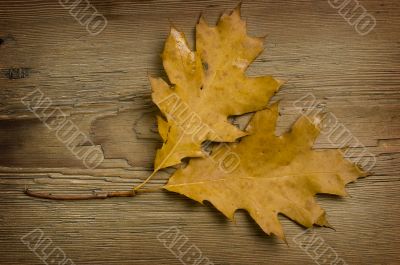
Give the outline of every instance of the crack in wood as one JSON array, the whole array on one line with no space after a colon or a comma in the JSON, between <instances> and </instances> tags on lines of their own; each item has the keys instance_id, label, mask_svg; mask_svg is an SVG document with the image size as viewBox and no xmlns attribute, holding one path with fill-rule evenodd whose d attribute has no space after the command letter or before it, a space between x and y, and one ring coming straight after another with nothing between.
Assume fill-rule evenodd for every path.
<instances>
[{"instance_id":1,"label":"crack in wood","mask_svg":"<svg viewBox=\"0 0 400 265\"><path fill-rule=\"evenodd\" d=\"M21 67L19 68L11 68L4 70L3 71L4 75L9 79L21 79L29 77L32 69L30 68L25 67Z\"/></svg>"}]
</instances>

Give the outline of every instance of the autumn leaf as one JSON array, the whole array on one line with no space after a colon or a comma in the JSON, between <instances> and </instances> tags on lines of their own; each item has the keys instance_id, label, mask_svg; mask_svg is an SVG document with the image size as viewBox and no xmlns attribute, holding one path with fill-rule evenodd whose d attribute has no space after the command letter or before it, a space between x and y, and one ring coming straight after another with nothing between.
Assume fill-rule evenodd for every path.
<instances>
[{"instance_id":1,"label":"autumn leaf","mask_svg":"<svg viewBox=\"0 0 400 265\"><path fill-rule=\"evenodd\" d=\"M340 150L315 150L311 147L319 134L318 119L313 123L309 117L303 116L296 121L289 132L279 136L275 136L275 128L278 115L278 104L274 104L270 108L258 112L254 115L247 128L251 135L245 137L238 143L229 143L230 151L236 153L240 158L240 163L233 172L228 173L215 163L211 157L191 159L187 167L176 171L170 179L164 189L182 194L201 203L205 200L210 202L229 219L233 219L236 209L245 209L267 234L273 233L284 240L284 234L277 214L282 214L306 227L310 227L314 224L321 225L328 225L324 210L315 202L314 195L318 193L334 194L342 196L346 195L345 185L366 174L354 164L344 158Z\"/></svg>"},{"instance_id":2,"label":"autumn leaf","mask_svg":"<svg viewBox=\"0 0 400 265\"><path fill-rule=\"evenodd\" d=\"M179 164L184 157L204 157L201 144L206 140L220 142L231 142L248 134L228 122L228 116L238 115L259 110L266 107L270 98L279 88L281 82L270 76L248 77L245 73L246 69L263 50L263 38L251 37L247 35L245 21L240 18L240 8L238 7L230 14L223 14L216 27L208 26L204 19L201 17L196 27L196 52L190 49L183 33L172 27L162 54L163 65L171 85L161 78L150 78L152 90L152 98L166 118L158 117L158 124L159 132L164 141L162 148L157 151L155 162L155 170Z\"/></svg>"}]
</instances>

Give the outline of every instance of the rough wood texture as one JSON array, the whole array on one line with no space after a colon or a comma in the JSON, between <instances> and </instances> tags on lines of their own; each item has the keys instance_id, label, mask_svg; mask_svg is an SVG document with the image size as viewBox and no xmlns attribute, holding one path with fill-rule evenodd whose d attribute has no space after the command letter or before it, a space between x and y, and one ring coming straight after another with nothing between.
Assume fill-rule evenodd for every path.
<instances>
[{"instance_id":1,"label":"rough wood texture","mask_svg":"<svg viewBox=\"0 0 400 265\"><path fill-rule=\"evenodd\" d=\"M151 171L155 149L161 144L155 126L155 107L151 102L147 74L162 75L162 64L159 56L171 22L185 33L193 43L194 26L201 11L210 22L215 22L221 11L234 7L236 3L229 1L141 1L93 0L89 2L109 21L106 29L100 35L92 36L56 0L1 0L0 5L0 264L43 264L21 241L21 237L38 227L76 264L182 264L157 238L157 234L174 225L215 264L313 264L312 259L291 240L304 229L282 217L289 246L273 237L267 237L243 211L236 213L236 223L229 222L212 207L204 207L181 196L165 192L144 193L132 198L115 198L106 200L62 202L30 198L22 194L25 184L36 190L59 192L65 191L126 190L143 180ZM250 33L254 35L268 34L266 50L249 69L250 74L271 74L289 81L273 100L281 99L281 116L278 131L284 131L299 114L292 103L310 91L377 157L374 175L347 186L351 197L341 198L326 196L318 197L336 231L318 227L317 234L349 264L400 264L400 238L400 188L399 184L400 134L400 52L400 3L396 0L363 0L359 2L377 19L377 26L369 35L361 36L326 1L263 1L243 2L242 14L247 19ZM97 169L87 169L21 102L21 98L38 87L80 128L107 157ZM150 183L149 187L162 185L169 175L164 171ZM316 147L334 147L326 138L321 137Z\"/></svg>"}]
</instances>

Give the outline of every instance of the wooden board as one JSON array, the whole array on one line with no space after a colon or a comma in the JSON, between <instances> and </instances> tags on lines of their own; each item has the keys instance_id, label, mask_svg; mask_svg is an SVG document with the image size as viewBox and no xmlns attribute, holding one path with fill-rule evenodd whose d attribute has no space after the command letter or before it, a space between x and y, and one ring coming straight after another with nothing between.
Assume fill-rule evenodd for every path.
<instances>
[{"instance_id":1,"label":"wooden board","mask_svg":"<svg viewBox=\"0 0 400 265\"><path fill-rule=\"evenodd\" d=\"M186 246L196 246L213 264L313 264L313 259L308 255L315 247L305 250L293 241L304 229L281 216L289 245L265 235L244 211L237 211L235 224L211 207L206 207L178 195L166 192L145 193L133 198L116 198L105 200L70 202L51 201L27 197L22 192L25 186L38 190L57 192L104 190L126 190L139 183L151 173L155 150L161 145L155 124L156 107L151 103L147 74L164 76L160 55L171 22L185 33L193 45L194 27L200 12L213 24L223 10L235 7L236 3L231 1L139 1L95 0L89 1L108 22L104 31L94 37L55 0L2 0L0 7L0 264L43 264L38 253L44 246L32 252L21 238L38 227L53 243L44 253L58 246L74 264L181 264L180 259L159 241L158 235L170 227L177 227L180 235L188 238ZM288 81L273 100L281 99L278 133L286 130L300 113L292 104L307 93L312 93L377 159L373 175L348 186L349 197L318 196L318 200L327 211L330 222L336 229L316 228L316 235L348 264L400 264L400 203L400 89L400 2L395 0L363 0L359 2L376 20L376 27L363 37L327 1L295 1L259 0L243 2L242 11L252 35L268 35L266 49L249 69L249 75L271 74ZM59 108L87 136L106 158L97 169L87 169L43 123L20 100L36 88L52 101L52 108ZM149 187L161 186L168 177L168 172L163 172L151 181ZM334 148L327 138L322 136L315 147Z\"/></svg>"}]
</instances>

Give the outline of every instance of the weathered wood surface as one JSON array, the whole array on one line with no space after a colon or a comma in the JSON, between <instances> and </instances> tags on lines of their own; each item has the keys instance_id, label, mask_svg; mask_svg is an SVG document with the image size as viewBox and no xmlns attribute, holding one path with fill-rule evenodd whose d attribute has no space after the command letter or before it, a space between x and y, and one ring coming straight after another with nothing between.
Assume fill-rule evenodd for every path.
<instances>
[{"instance_id":1,"label":"weathered wood surface","mask_svg":"<svg viewBox=\"0 0 400 265\"><path fill-rule=\"evenodd\" d=\"M21 241L21 237L38 227L76 264L181 264L179 260L157 240L157 234L174 225L215 264L313 264L312 260L292 239L304 229L281 216L289 245L265 235L243 210L236 213L236 223L231 223L213 208L200 205L181 196L165 192L145 193L133 198L119 198L95 201L63 202L29 198L22 193L25 185L37 190L56 191L126 190L139 183L151 172L153 158L160 141L155 129L155 107L150 100L150 91L147 74L163 75L160 53L171 22L185 33L193 44L194 26L201 11L212 24L222 11L234 7L236 3L229 1L89 1L109 21L106 30L93 37L55 0L2 0L0 7L0 264L43 264ZM273 100L281 99L281 116L278 131L284 131L299 114L293 106L294 101L311 91L378 159L372 175L347 186L350 197L342 198L319 196L318 200L328 212L329 220L336 230L317 229L317 234L349 264L400 264L400 187L399 183L400 121L400 41L400 3L396 0L363 0L359 2L377 19L377 26L369 35L361 36L325 1L271 1L244 1L241 14L247 19L250 33L254 35L268 34L266 50L249 69L251 75L270 74L289 81ZM60 107L82 132L86 133L106 157L104 164L92 170L86 168L21 102L21 98L37 88L51 99L55 107ZM165 171L152 181L149 187L162 185L169 175ZM315 147L334 147L326 138L322 137Z\"/></svg>"}]
</instances>

